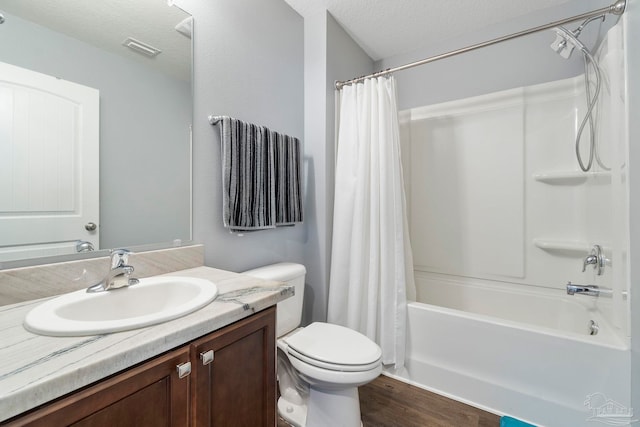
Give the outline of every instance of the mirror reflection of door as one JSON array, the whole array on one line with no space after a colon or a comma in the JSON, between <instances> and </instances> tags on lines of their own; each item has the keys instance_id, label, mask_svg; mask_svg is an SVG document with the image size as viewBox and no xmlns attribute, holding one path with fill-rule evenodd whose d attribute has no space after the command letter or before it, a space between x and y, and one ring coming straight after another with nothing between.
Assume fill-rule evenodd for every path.
<instances>
[{"instance_id":1,"label":"mirror reflection of door","mask_svg":"<svg viewBox=\"0 0 640 427\"><path fill-rule=\"evenodd\" d=\"M99 214L99 90L0 62L0 261L20 259L30 256L48 256L75 252L99 247L98 234Z\"/></svg>"}]
</instances>

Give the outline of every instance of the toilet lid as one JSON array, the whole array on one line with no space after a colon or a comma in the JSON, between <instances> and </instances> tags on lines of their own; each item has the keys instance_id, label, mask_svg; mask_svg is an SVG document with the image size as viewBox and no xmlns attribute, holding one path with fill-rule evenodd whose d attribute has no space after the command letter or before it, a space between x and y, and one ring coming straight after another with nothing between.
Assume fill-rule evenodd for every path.
<instances>
[{"instance_id":1,"label":"toilet lid","mask_svg":"<svg viewBox=\"0 0 640 427\"><path fill-rule=\"evenodd\" d=\"M286 339L289 349L303 356L308 363L315 361L321 362L318 366L329 365L345 365L353 367L369 365L379 362L381 355L381 350L379 346L364 335L348 328L332 324L315 322Z\"/></svg>"}]
</instances>

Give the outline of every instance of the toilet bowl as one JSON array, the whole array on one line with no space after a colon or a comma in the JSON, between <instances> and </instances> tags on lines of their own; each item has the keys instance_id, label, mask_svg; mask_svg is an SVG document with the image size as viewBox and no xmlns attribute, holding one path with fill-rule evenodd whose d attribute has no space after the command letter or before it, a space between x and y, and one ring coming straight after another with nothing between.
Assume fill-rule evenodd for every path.
<instances>
[{"instance_id":1,"label":"toilet bowl","mask_svg":"<svg viewBox=\"0 0 640 427\"><path fill-rule=\"evenodd\" d=\"M330 426L359 427L361 422L358 387L375 379L382 371L380 347L361 333L342 326L320 322L313 323L306 327L299 327L301 320L305 270L301 264L281 263L243 272L248 275L265 279L282 281L294 286L295 296L277 304L277 323L278 379L280 394L278 409L280 416L295 427L325 427Z\"/></svg>"}]
</instances>

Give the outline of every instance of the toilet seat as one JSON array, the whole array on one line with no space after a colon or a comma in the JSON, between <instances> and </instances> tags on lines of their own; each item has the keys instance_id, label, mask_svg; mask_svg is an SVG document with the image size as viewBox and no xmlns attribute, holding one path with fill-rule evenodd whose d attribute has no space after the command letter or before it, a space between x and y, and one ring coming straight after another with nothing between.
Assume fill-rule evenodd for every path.
<instances>
[{"instance_id":1,"label":"toilet seat","mask_svg":"<svg viewBox=\"0 0 640 427\"><path fill-rule=\"evenodd\" d=\"M289 354L288 359L302 379L308 383L313 387L324 389L333 389L335 390L342 389L347 385L354 387L366 384L379 376L382 370L382 363L377 363L374 368L366 370L350 371L342 371L326 369L306 363Z\"/></svg>"},{"instance_id":2,"label":"toilet seat","mask_svg":"<svg viewBox=\"0 0 640 427\"><path fill-rule=\"evenodd\" d=\"M348 328L333 324L316 322L282 339L287 343L287 354L307 364L318 368L343 372L361 372L376 369L381 364L381 351L378 345L362 334Z\"/></svg>"}]
</instances>

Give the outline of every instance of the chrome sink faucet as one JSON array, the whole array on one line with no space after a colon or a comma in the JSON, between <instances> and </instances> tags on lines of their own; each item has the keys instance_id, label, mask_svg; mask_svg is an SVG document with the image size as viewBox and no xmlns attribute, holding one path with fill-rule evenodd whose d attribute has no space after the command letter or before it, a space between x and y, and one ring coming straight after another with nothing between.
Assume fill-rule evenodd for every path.
<instances>
[{"instance_id":1,"label":"chrome sink faucet","mask_svg":"<svg viewBox=\"0 0 640 427\"><path fill-rule=\"evenodd\" d=\"M134 270L133 266L127 264L129 251L124 249L120 249L118 250L114 250L111 254L110 269L106 277L98 283L89 287L86 291L89 293L101 292L137 284L140 280L130 277Z\"/></svg>"}]
</instances>

